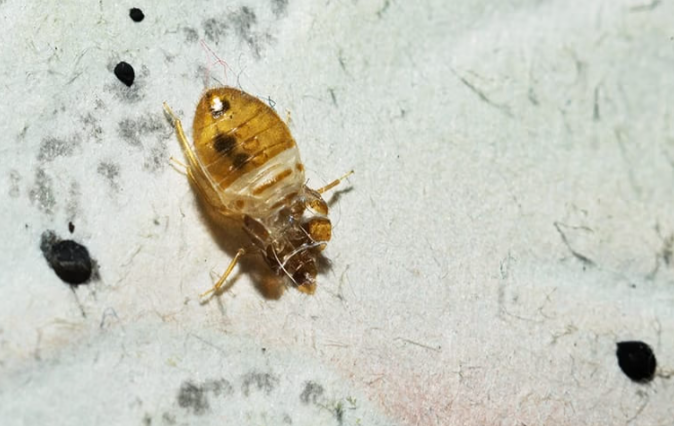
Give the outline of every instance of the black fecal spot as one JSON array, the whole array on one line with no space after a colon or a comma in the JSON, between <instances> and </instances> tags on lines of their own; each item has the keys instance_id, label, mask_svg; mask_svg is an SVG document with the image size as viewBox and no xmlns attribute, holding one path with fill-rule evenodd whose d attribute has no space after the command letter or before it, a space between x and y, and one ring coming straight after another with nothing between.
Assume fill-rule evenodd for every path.
<instances>
[{"instance_id":1,"label":"black fecal spot","mask_svg":"<svg viewBox=\"0 0 674 426\"><path fill-rule=\"evenodd\" d=\"M123 85L114 82L104 87L108 90L120 101L126 103L133 104L138 102L144 98L146 93L145 88L150 76L150 71L148 67L143 65L143 66L132 68L133 74L129 75L129 80L119 79L125 84ZM118 58L114 56L108 66L109 70L119 76L115 70L124 63L120 63Z\"/></svg>"},{"instance_id":2,"label":"black fecal spot","mask_svg":"<svg viewBox=\"0 0 674 426\"><path fill-rule=\"evenodd\" d=\"M305 383L304 389L300 395L300 400L303 404L307 404L311 403L316 404L324 392L324 388L320 384L310 381Z\"/></svg>"},{"instance_id":3,"label":"black fecal spot","mask_svg":"<svg viewBox=\"0 0 674 426\"><path fill-rule=\"evenodd\" d=\"M135 77L135 71L131 65L123 61L121 61L116 65L114 69L114 73L119 80L123 83L129 87L133 84Z\"/></svg>"},{"instance_id":4,"label":"black fecal spot","mask_svg":"<svg viewBox=\"0 0 674 426\"><path fill-rule=\"evenodd\" d=\"M129 12L129 15L131 19L135 22L140 22L145 18L144 14L141 9L137 8L131 8Z\"/></svg>"},{"instance_id":5,"label":"black fecal spot","mask_svg":"<svg viewBox=\"0 0 674 426\"><path fill-rule=\"evenodd\" d=\"M251 159L250 155L246 154L238 154L234 157L233 164L233 165L235 169L240 169Z\"/></svg>"},{"instance_id":6,"label":"black fecal spot","mask_svg":"<svg viewBox=\"0 0 674 426\"><path fill-rule=\"evenodd\" d=\"M188 381L183 383L180 388L178 395L178 403L180 407L190 410L197 415L201 415L207 412L210 408L205 389L201 386L198 386L193 383Z\"/></svg>"},{"instance_id":7,"label":"black fecal spot","mask_svg":"<svg viewBox=\"0 0 674 426\"><path fill-rule=\"evenodd\" d=\"M626 341L617 343L617 349L616 353L619 365L624 374L632 380L639 383L645 383L649 382L653 379L657 365L656 358L650 346L643 342L639 341Z\"/></svg>"},{"instance_id":8,"label":"black fecal spot","mask_svg":"<svg viewBox=\"0 0 674 426\"><path fill-rule=\"evenodd\" d=\"M279 379L273 375L268 373L252 372L243 376L242 391L245 396L249 396L252 390L256 389L263 391L268 395L270 394L279 383Z\"/></svg>"},{"instance_id":9,"label":"black fecal spot","mask_svg":"<svg viewBox=\"0 0 674 426\"><path fill-rule=\"evenodd\" d=\"M228 155L236 147L237 141L236 137L230 134L220 134L222 133L216 135L213 141L213 147L218 153Z\"/></svg>"},{"instance_id":10,"label":"black fecal spot","mask_svg":"<svg viewBox=\"0 0 674 426\"><path fill-rule=\"evenodd\" d=\"M73 286L83 284L90 280L94 268L94 264L86 247L72 240L61 240L51 231L46 231L42 234L40 247L46 260L60 279Z\"/></svg>"},{"instance_id":11,"label":"black fecal spot","mask_svg":"<svg viewBox=\"0 0 674 426\"><path fill-rule=\"evenodd\" d=\"M69 222L68 225L68 229L71 234L74 233L75 227L75 225L71 222Z\"/></svg>"}]
</instances>

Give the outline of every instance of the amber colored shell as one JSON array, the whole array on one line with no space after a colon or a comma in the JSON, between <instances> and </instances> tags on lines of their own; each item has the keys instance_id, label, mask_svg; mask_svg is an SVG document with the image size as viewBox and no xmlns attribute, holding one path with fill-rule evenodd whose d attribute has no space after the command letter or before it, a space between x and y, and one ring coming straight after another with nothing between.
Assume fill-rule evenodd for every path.
<instances>
[{"instance_id":1,"label":"amber colored shell","mask_svg":"<svg viewBox=\"0 0 674 426\"><path fill-rule=\"evenodd\" d=\"M242 175L260 168L272 158L284 151L295 147L295 142L287 126L274 110L257 98L237 89L229 87L223 87L210 90L203 95L197 107L193 127L193 139L197 156L205 169L213 179L216 187L221 190L225 190Z\"/></svg>"}]
</instances>

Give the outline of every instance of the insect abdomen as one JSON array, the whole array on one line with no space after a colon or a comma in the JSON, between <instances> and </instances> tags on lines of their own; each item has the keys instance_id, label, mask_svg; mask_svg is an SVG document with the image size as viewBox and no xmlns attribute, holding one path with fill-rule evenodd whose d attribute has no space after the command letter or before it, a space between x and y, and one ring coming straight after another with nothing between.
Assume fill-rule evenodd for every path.
<instances>
[{"instance_id":1,"label":"insect abdomen","mask_svg":"<svg viewBox=\"0 0 674 426\"><path fill-rule=\"evenodd\" d=\"M200 162L214 190L220 195L223 205L237 212L259 216L264 215L265 206L273 206L290 193L299 191L304 182L304 174L296 144L287 126L271 108L258 99L233 88L221 88L207 91L198 105L193 129L195 149Z\"/></svg>"},{"instance_id":2,"label":"insect abdomen","mask_svg":"<svg viewBox=\"0 0 674 426\"><path fill-rule=\"evenodd\" d=\"M289 201L293 194L298 194L304 185L304 173L292 165L299 163L299 155L297 149L293 147L268 160L264 164L241 175L222 192L222 197L224 204L245 202L243 206L239 205L235 207L240 212L259 218L272 214L280 205L287 204L283 201Z\"/></svg>"}]
</instances>

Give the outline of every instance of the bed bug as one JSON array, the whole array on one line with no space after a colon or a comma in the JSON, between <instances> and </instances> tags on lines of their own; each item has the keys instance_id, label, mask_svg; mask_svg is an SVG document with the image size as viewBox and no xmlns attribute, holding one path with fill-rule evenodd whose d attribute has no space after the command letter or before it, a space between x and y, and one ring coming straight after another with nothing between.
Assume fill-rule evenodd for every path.
<instances>
[{"instance_id":1,"label":"bed bug","mask_svg":"<svg viewBox=\"0 0 674 426\"><path fill-rule=\"evenodd\" d=\"M216 214L235 220L243 229L251 244L247 247L240 248L223 274L210 290L203 293L202 297L218 292L241 257L252 252L261 255L275 275L288 277L291 284L304 293L311 294L315 291L319 255L331 238L332 226L328 216L328 206L321 195L336 186L353 171L319 189L314 190L306 186L304 170L296 143L287 125L272 108L259 99L236 88L220 87L205 91L197 106L193 124L194 149L190 145L179 120L165 102L164 109L176 129L176 134L188 163L185 167L187 176L202 198Z\"/></svg>"}]
</instances>

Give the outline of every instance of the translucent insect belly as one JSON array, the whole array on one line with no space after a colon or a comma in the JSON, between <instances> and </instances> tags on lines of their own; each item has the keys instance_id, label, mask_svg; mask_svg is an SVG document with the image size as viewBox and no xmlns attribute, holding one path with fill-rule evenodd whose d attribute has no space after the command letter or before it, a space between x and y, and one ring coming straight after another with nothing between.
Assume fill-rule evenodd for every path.
<instances>
[{"instance_id":1,"label":"translucent insect belly","mask_svg":"<svg viewBox=\"0 0 674 426\"><path fill-rule=\"evenodd\" d=\"M269 159L261 165L251 169L240 175L234 180L225 185L215 180L212 175L208 175L224 207L232 211L258 218L262 218L271 214L282 205L301 192L305 182L304 168L301 164L298 149L294 146Z\"/></svg>"}]
</instances>

